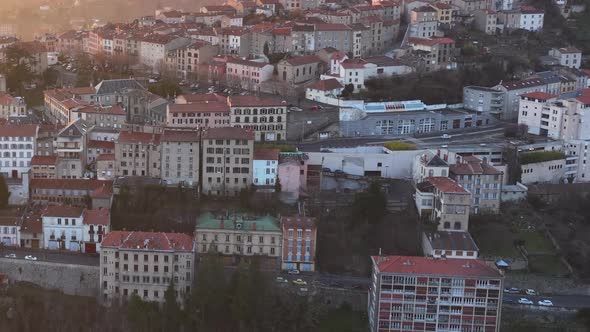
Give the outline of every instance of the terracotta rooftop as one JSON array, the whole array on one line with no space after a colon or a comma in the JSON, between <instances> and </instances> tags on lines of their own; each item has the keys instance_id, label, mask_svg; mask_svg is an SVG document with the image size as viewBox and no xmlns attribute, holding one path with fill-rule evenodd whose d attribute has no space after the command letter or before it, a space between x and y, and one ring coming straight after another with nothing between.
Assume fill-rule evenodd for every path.
<instances>
[{"instance_id":1,"label":"terracotta rooftop","mask_svg":"<svg viewBox=\"0 0 590 332\"><path fill-rule=\"evenodd\" d=\"M462 162L450 165L449 170L452 173L459 175L473 175L477 174L486 175L499 175L503 173L492 166L484 162L476 157L468 156L470 157L464 157Z\"/></svg>"},{"instance_id":2,"label":"terracotta rooftop","mask_svg":"<svg viewBox=\"0 0 590 332\"><path fill-rule=\"evenodd\" d=\"M346 60L341 62L340 65L345 69L362 69L367 63L365 60L361 59L348 59Z\"/></svg>"},{"instance_id":3,"label":"terracotta rooftop","mask_svg":"<svg viewBox=\"0 0 590 332\"><path fill-rule=\"evenodd\" d=\"M182 130L165 130L162 136L161 140L171 142L191 142L198 143L200 138L198 131Z\"/></svg>"},{"instance_id":4,"label":"terracotta rooftop","mask_svg":"<svg viewBox=\"0 0 590 332\"><path fill-rule=\"evenodd\" d=\"M32 157L31 161L31 165L56 165L57 163L57 156L50 156L36 155Z\"/></svg>"},{"instance_id":5,"label":"terracotta rooftop","mask_svg":"<svg viewBox=\"0 0 590 332\"><path fill-rule=\"evenodd\" d=\"M557 96L555 95L543 92L533 92L529 93L523 94L520 96L523 97L534 99L545 100L556 98Z\"/></svg>"},{"instance_id":6,"label":"terracotta rooftop","mask_svg":"<svg viewBox=\"0 0 590 332\"><path fill-rule=\"evenodd\" d=\"M114 150L115 146L115 145L114 141L93 140L92 140L89 140L87 144L87 148L91 149L91 148L107 150Z\"/></svg>"},{"instance_id":7,"label":"terracotta rooftop","mask_svg":"<svg viewBox=\"0 0 590 332\"><path fill-rule=\"evenodd\" d=\"M194 252L194 242L192 237L188 235L180 233L146 232L112 231L105 236L101 245L103 248L108 247L113 248L133 250L166 251L171 252L175 251Z\"/></svg>"},{"instance_id":8,"label":"terracotta rooftop","mask_svg":"<svg viewBox=\"0 0 590 332\"><path fill-rule=\"evenodd\" d=\"M298 56L289 58L285 60L283 61L285 61L291 65L296 66L311 64L321 62L321 60L318 56L314 55L306 55L304 56Z\"/></svg>"},{"instance_id":9,"label":"terracotta rooftop","mask_svg":"<svg viewBox=\"0 0 590 332\"><path fill-rule=\"evenodd\" d=\"M463 188L455 181L447 177L429 177L425 179L425 181L440 191L444 193L467 194L471 194Z\"/></svg>"},{"instance_id":10,"label":"terracotta rooftop","mask_svg":"<svg viewBox=\"0 0 590 332\"><path fill-rule=\"evenodd\" d=\"M286 103L281 100L273 98L262 97L252 96L234 96L229 96L229 105L232 107L286 107Z\"/></svg>"},{"instance_id":11,"label":"terracotta rooftop","mask_svg":"<svg viewBox=\"0 0 590 332\"><path fill-rule=\"evenodd\" d=\"M38 126L30 124L24 125L17 125L8 124L0 126L0 137L32 137L36 136L38 130Z\"/></svg>"},{"instance_id":12,"label":"terracotta rooftop","mask_svg":"<svg viewBox=\"0 0 590 332\"><path fill-rule=\"evenodd\" d=\"M467 277L500 278L504 277L499 271L482 260L466 259L438 259L416 256L371 256L373 266L381 273L385 273L415 275L427 275Z\"/></svg>"},{"instance_id":13,"label":"terracotta rooftop","mask_svg":"<svg viewBox=\"0 0 590 332\"><path fill-rule=\"evenodd\" d=\"M280 220L283 230L291 228L308 228L312 229L316 228L316 224L317 222L316 218L312 217L294 216L283 216Z\"/></svg>"},{"instance_id":14,"label":"terracotta rooftop","mask_svg":"<svg viewBox=\"0 0 590 332\"><path fill-rule=\"evenodd\" d=\"M160 134L155 134L139 132L121 131L119 135L118 142L121 143L149 143L160 144Z\"/></svg>"},{"instance_id":15,"label":"terracotta rooftop","mask_svg":"<svg viewBox=\"0 0 590 332\"><path fill-rule=\"evenodd\" d=\"M0 225L5 226L17 226L19 223L20 218L16 216L0 216Z\"/></svg>"},{"instance_id":16,"label":"terracotta rooftop","mask_svg":"<svg viewBox=\"0 0 590 332\"><path fill-rule=\"evenodd\" d=\"M21 225L20 232L23 233L34 233L38 234L43 233L43 225L40 216L36 215L28 215L23 218L23 221Z\"/></svg>"},{"instance_id":17,"label":"terracotta rooftop","mask_svg":"<svg viewBox=\"0 0 590 332\"><path fill-rule=\"evenodd\" d=\"M278 162L280 150L278 149L257 148L254 151L254 155L253 159L256 160L277 160Z\"/></svg>"},{"instance_id":18,"label":"terracotta rooftop","mask_svg":"<svg viewBox=\"0 0 590 332\"><path fill-rule=\"evenodd\" d=\"M110 225L110 211L106 209L102 209L86 210L84 212L84 216L83 223L89 225L101 225L106 226Z\"/></svg>"},{"instance_id":19,"label":"terracotta rooftop","mask_svg":"<svg viewBox=\"0 0 590 332\"><path fill-rule=\"evenodd\" d=\"M82 216L84 209L79 207L68 206L60 205L49 205L41 216L46 217L73 217L78 218Z\"/></svg>"},{"instance_id":20,"label":"terracotta rooftop","mask_svg":"<svg viewBox=\"0 0 590 332\"><path fill-rule=\"evenodd\" d=\"M171 113L229 113L229 107L226 102L216 101L210 101L212 102L207 101L200 102L195 102L187 104L168 104L168 112Z\"/></svg>"},{"instance_id":21,"label":"terracotta rooftop","mask_svg":"<svg viewBox=\"0 0 590 332\"><path fill-rule=\"evenodd\" d=\"M203 139L235 139L250 140L254 140L255 136L254 131L242 128L230 127L221 127L219 128L207 128L203 133Z\"/></svg>"},{"instance_id":22,"label":"terracotta rooftop","mask_svg":"<svg viewBox=\"0 0 590 332\"><path fill-rule=\"evenodd\" d=\"M227 64L237 64L246 66L255 67L261 68L266 66L271 65L270 63L250 60L246 60L239 58L230 58L227 60Z\"/></svg>"},{"instance_id":23,"label":"terracotta rooftop","mask_svg":"<svg viewBox=\"0 0 590 332\"><path fill-rule=\"evenodd\" d=\"M340 89L344 87L342 85L338 80L334 79L329 79L325 80L318 80L308 88L323 91L328 91L336 89Z\"/></svg>"},{"instance_id":24,"label":"terracotta rooftop","mask_svg":"<svg viewBox=\"0 0 590 332\"><path fill-rule=\"evenodd\" d=\"M451 44L456 42L452 39L447 37L433 38L420 38L412 37L410 38L409 39L409 44L413 44L431 46L439 44Z\"/></svg>"},{"instance_id":25,"label":"terracotta rooftop","mask_svg":"<svg viewBox=\"0 0 590 332\"><path fill-rule=\"evenodd\" d=\"M115 154L109 153L107 154L101 154L96 157L96 160L99 161L110 161L115 160Z\"/></svg>"}]
</instances>

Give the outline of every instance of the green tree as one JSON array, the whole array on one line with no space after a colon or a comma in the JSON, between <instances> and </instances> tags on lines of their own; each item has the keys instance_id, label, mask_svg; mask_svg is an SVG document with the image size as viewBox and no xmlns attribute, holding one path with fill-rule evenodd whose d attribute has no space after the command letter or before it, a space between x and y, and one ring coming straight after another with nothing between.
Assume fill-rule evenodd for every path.
<instances>
[{"instance_id":1,"label":"green tree","mask_svg":"<svg viewBox=\"0 0 590 332\"><path fill-rule=\"evenodd\" d=\"M42 75L43 81L43 83L45 87L54 86L56 85L58 77L58 73L55 69L51 68L49 68L44 71Z\"/></svg>"},{"instance_id":2,"label":"green tree","mask_svg":"<svg viewBox=\"0 0 590 332\"><path fill-rule=\"evenodd\" d=\"M128 321L131 326L131 331L145 331L149 332L154 331L158 331L161 325L160 316L157 304L143 301L138 295L134 293L131 296L125 307L125 314Z\"/></svg>"},{"instance_id":3,"label":"green tree","mask_svg":"<svg viewBox=\"0 0 590 332\"><path fill-rule=\"evenodd\" d=\"M263 48L263 53L268 59L270 55L270 51L268 42L265 42Z\"/></svg>"},{"instance_id":4,"label":"green tree","mask_svg":"<svg viewBox=\"0 0 590 332\"><path fill-rule=\"evenodd\" d=\"M191 320L193 328L198 329L202 328L206 330L212 329L223 324L227 315L226 309L227 297L227 287L222 259L221 257L214 253L210 253L201 257L197 274L196 285L191 294L187 308L189 319Z\"/></svg>"},{"instance_id":5,"label":"green tree","mask_svg":"<svg viewBox=\"0 0 590 332\"><path fill-rule=\"evenodd\" d=\"M384 193L382 192L380 184L377 182L372 182L369 187L365 192L356 195L353 204L353 214L356 218L361 219L370 223L379 223L386 214L387 212L387 201Z\"/></svg>"},{"instance_id":6,"label":"green tree","mask_svg":"<svg viewBox=\"0 0 590 332\"><path fill-rule=\"evenodd\" d=\"M280 193L282 190L282 185L280 181L280 178L277 177L275 184L275 192Z\"/></svg>"},{"instance_id":7,"label":"green tree","mask_svg":"<svg viewBox=\"0 0 590 332\"><path fill-rule=\"evenodd\" d=\"M341 94L343 98L347 98L351 97L354 91L354 85L352 84L346 84L343 89Z\"/></svg>"},{"instance_id":8,"label":"green tree","mask_svg":"<svg viewBox=\"0 0 590 332\"><path fill-rule=\"evenodd\" d=\"M159 82L150 86L148 89L151 92L165 98L169 98L178 95L182 93L182 91L179 86L175 83L171 81L167 80L163 80Z\"/></svg>"},{"instance_id":9,"label":"green tree","mask_svg":"<svg viewBox=\"0 0 590 332\"><path fill-rule=\"evenodd\" d=\"M9 198L11 193L9 192L7 184L2 174L0 174L0 209L5 209L8 205Z\"/></svg>"},{"instance_id":10,"label":"green tree","mask_svg":"<svg viewBox=\"0 0 590 332\"><path fill-rule=\"evenodd\" d=\"M29 52L17 44L8 47L4 49L4 53L5 57L4 62L0 67L0 72L4 72L6 76L7 88L17 94L22 95L24 91L24 84L30 82L35 78L35 74L31 70L30 65L34 60L34 59Z\"/></svg>"},{"instance_id":11,"label":"green tree","mask_svg":"<svg viewBox=\"0 0 590 332\"><path fill-rule=\"evenodd\" d=\"M164 299L165 301L163 305L162 312L164 320L164 325L167 330L174 331L178 331L181 325L181 310L176 297L176 293L175 284L172 278L164 294Z\"/></svg>"}]
</instances>

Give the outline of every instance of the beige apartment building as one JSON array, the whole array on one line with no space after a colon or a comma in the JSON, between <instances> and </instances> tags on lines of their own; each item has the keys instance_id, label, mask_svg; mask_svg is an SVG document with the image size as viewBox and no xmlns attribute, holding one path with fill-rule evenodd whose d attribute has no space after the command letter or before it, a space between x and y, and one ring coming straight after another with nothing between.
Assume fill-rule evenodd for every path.
<instances>
[{"instance_id":1,"label":"beige apartment building","mask_svg":"<svg viewBox=\"0 0 590 332\"><path fill-rule=\"evenodd\" d=\"M130 295L135 294L145 301L158 302L164 302L164 293L172 281L174 282L176 299L182 304L186 295L190 294L192 285L195 275L195 243L193 238L187 234L176 233L113 231L105 236L101 244L100 259L100 291L103 301L108 302L127 299Z\"/></svg>"},{"instance_id":2,"label":"beige apartment building","mask_svg":"<svg viewBox=\"0 0 590 332\"><path fill-rule=\"evenodd\" d=\"M278 220L271 216L266 216L260 217L235 214L218 214L206 213L198 218L195 233L197 246L196 251L200 254L211 252L218 253L227 256L240 256L244 257L253 256L263 256L269 258L274 258L276 266L280 264L282 240L282 232Z\"/></svg>"},{"instance_id":3,"label":"beige apartment building","mask_svg":"<svg viewBox=\"0 0 590 332\"><path fill-rule=\"evenodd\" d=\"M78 179L83 178L86 170L87 152L87 148L86 144L88 131L92 129L92 126L83 120L76 120L68 125L57 134L54 143L54 150L57 156L57 177L64 179Z\"/></svg>"},{"instance_id":4,"label":"beige apartment building","mask_svg":"<svg viewBox=\"0 0 590 332\"><path fill-rule=\"evenodd\" d=\"M315 55L309 55L305 56L299 56L293 57L279 61L277 65L277 69L279 80L286 82L292 86L312 80L317 79L322 71L323 67L323 63L319 57Z\"/></svg>"},{"instance_id":5,"label":"beige apartment building","mask_svg":"<svg viewBox=\"0 0 590 332\"><path fill-rule=\"evenodd\" d=\"M478 214L482 212L493 213L498 213L500 208L501 191L503 180L503 173L489 164L485 160L483 161L473 156L467 156L461 158L458 163L451 165L449 169L451 178L455 180L460 186L471 192L471 213Z\"/></svg>"},{"instance_id":6,"label":"beige apartment building","mask_svg":"<svg viewBox=\"0 0 590 332\"><path fill-rule=\"evenodd\" d=\"M170 70L175 73L178 78L189 80L197 80L201 78L201 71L200 67L211 60L214 56L218 54L218 45L214 46L207 42L198 40L193 42L189 45L170 51L167 56L166 62Z\"/></svg>"},{"instance_id":7,"label":"beige apartment building","mask_svg":"<svg viewBox=\"0 0 590 332\"><path fill-rule=\"evenodd\" d=\"M420 216L425 219L438 224L438 231L466 231L468 228L469 215L471 199L471 194L455 181L447 177L429 177L423 182L416 185L415 202Z\"/></svg>"},{"instance_id":8,"label":"beige apartment building","mask_svg":"<svg viewBox=\"0 0 590 332\"><path fill-rule=\"evenodd\" d=\"M198 131L174 130L164 130L164 132L161 137L162 164L161 171L161 179L169 186L177 186L196 187L199 180L199 154L200 134Z\"/></svg>"},{"instance_id":9,"label":"beige apartment building","mask_svg":"<svg viewBox=\"0 0 590 332\"><path fill-rule=\"evenodd\" d=\"M34 155L31 160L31 178L34 179L40 178L51 179L57 179L57 156L50 156Z\"/></svg>"},{"instance_id":10,"label":"beige apartment building","mask_svg":"<svg viewBox=\"0 0 590 332\"><path fill-rule=\"evenodd\" d=\"M160 147L160 134L145 133L139 132L122 131L115 143L115 159L117 162L115 166L115 172L116 176L141 176L160 177L160 162L161 158Z\"/></svg>"},{"instance_id":11,"label":"beige apartment building","mask_svg":"<svg viewBox=\"0 0 590 332\"><path fill-rule=\"evenodd\" d=\"M219 127L226 127L230 125L230 114L226 99L218 100L216 95L213 100L206 99L189 103L181 104L171 104L167 105L166 118L166 123L167 127L178 128L196 128Z\"/></svg>"},{"instance_id":12,"label":"beige apartment building","mask_svg":"<svg viewBox=\"0 0 590 332\"><path fill-rule=\"evenodd\" d=\"M280 100L250 96L230 96L228 100L230 111L230 127L244 128L252 130L256 141L280 141L286 139L287 113L287 104Z\"/></svg>"},{"instance_id":13,"label":"beige apartment building","mask_svg":"<svg viewBox=\"0 0 590 332\"><path fill-rule=\"evenodd\" d=\"M210 128L202 132L202 165L203 169L202 174L202 193L209 195L222 195L229 196L238 195L241 190L250 188L252 177L252 171L254 144L254 132L248 129L231 127L223 128Z\"/></svg>"}]
</instances>

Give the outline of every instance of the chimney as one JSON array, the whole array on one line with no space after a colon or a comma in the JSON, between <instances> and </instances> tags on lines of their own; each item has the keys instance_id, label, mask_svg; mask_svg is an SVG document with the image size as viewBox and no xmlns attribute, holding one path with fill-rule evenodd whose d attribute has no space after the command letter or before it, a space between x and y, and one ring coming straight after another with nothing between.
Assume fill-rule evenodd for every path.
<instances>
[{"instance_id":1,"label":"chimney","mask_svg":"<svg viewBox=\"0 0 590 332\"><path fill-rule=\"evenodd\" d=\"M444 154L443 157L443 159L445 162L448 161L448 154Z\"/></svg>"}]
</instances>

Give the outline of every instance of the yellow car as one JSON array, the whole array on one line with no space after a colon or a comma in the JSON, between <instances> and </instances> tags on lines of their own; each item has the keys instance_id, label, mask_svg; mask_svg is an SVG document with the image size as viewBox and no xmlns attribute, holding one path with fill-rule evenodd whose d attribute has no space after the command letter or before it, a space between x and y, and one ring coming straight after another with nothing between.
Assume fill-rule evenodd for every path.
<instances>
[{"instance_id":1,"label":"yellow car","mask_svg":"<svg viewBox=\"0 0 590 332\"><path fill-rule=\"evenodd\" d=\"M293 280L293 283L297 285L307 285L307 282L301 279L295 279L297 280Z\"/></svg>"}]
</instances>

